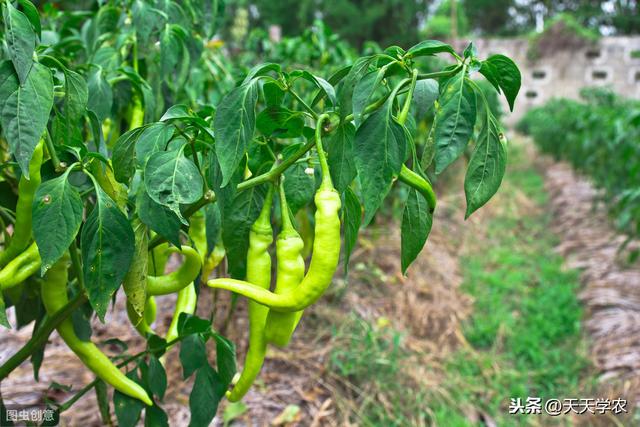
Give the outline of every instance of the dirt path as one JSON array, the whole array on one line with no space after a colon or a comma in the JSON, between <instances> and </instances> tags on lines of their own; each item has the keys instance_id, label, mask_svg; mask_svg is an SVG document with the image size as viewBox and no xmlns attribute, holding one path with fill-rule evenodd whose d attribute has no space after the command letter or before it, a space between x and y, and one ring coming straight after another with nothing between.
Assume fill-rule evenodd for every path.
<instances>
[{"instance_id":1,"label":"dirt path","mask_svg":"<svg viewBox=\"0 0 640 427\"><path fill-rule=\"evenodd\" d=\"M580 269L583 286L580 298L586 309L585 327L591 339L591 352L594 364L599 372L601 381L612 397L625 397L635 402L640 402L640 307L640 267L627 265L623 262L624 256L619 250L626 238L615 231L602 203L598 203L598 192L586 178L577 175L567 164L547 162L544 168L545 172L546 188L550 196L550 206L553 211L552 228L562 240L556 251L565 258L567 267Z\"/></svg>"}]
</instances>

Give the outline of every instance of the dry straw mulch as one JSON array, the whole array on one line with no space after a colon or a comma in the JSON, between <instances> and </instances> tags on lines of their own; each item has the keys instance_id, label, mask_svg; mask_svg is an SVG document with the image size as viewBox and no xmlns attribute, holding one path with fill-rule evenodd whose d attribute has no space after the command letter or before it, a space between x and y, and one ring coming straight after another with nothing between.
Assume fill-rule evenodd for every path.
<instances>
[{"instance_id":1,"label":"dry straw mulch","mask_svg":"<svg viewBox=\"0 0 640 427\"><path fill-rule=\"evenodd\" d=\"M591 356L599 375L602 397L611 398L628 398L630 406L640 403L640 266L628 263L628 250L638 246L638 242L633 242L623 250L623 244L626 238L615 231L600 194L587 179L575 173L568 164L550 162L544 167L546 188L550 196L550 206L553 213L552 228L561 241L556 251L565 258L568 267L580 270L583 284L579 297L586 310L585 327L591 341Z\"/></svg>"}]
</instances>

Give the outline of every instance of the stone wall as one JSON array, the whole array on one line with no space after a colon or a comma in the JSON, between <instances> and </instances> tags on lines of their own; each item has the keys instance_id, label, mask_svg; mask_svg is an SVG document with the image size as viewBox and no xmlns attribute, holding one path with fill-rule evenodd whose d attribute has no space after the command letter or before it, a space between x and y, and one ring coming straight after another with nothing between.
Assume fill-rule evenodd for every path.
<instances>
[{"instance_id":1,"label":"stone wall","mask_svg":"<svg viewBox=\"0 0 640 427\"><path fill-rule=\"evenodd\" d=\"M580 89L589 86L609 86L617 93L631 98L640 99L640 35L631 37L606 37L595 43L574 49L561 49L533 61L528 58L529 43L527 39L480 39L475 42L482 57L487 57L493 54L502 53L514 59L522 72L522 87L516 103L514 113L505 115L505 121L509 124L514 124L529 108L539 105L554 97L579 98ZM506 102L504 102L505 111L509 111Z\"/></svg>"}]
</instances>

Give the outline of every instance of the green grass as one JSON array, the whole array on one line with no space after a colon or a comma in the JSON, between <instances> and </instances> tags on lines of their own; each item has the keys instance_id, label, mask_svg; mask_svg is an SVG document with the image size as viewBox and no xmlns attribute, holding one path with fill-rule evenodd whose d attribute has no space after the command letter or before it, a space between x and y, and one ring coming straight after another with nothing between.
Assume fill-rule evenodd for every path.
<instances>
[{"instance_id":1,"label":"green grass","mask_svg":"<svg viewBox=\"0 0 640 427\"><path fill-rule=\"evenodd\" d=\"M445 365L445 381L435 389L421 389L419 384L404 367L413 362L411 353L403 347L402 334L390 328L372 325L354 314L333 331L334 346L330 357L330 369L360 389L348 392L350 401L357 405L358 418L352 420L360 425L375 426L435 425L449 427L474 426L469 419L475 408L488 415L500 426L565 424L567 420L528 415L508 415L509 398L541 397L548 398L589 397L593 379L589 374L585 343L581 331L582 310L576 296L579 285L577 272L563 269L561 258L552 251L557 241L549 228L550 217L545 208L548 202L542 179L520 147L511 147L510 167L499 197L488 209L492 210L483 233L472 238L477 240L462 260L463 281L462 290L474 298L473 312L463 325L463 332L469 346L456 351Z\"/></svg>"},{"instance_id":2,"label":"green grass","mask_svg":"<svg viewBox=\"0 0 640 427\"><path fill-rule=\"evenodd\" d=\"M502 198L498 213L488 224L487 238L462 260L464 280L462 289L474 298L473 315L465 322L463 332L472 348L459 351L447 366L449 385L457 403L462 406L469 405L482 409L501 425L520 425L533 422L536 417L523 415L517 416L508 414L509 399L519 397L525 400L528 396L544 398L587 397L581 387L591 387L587 372L588 364L580 323L582 311L576 295L579 285L577 272L563 270L561 258L552 251L556 242L549 228L549 214L544 211L547 200L541 176L527 164L523 154L517 151L510 161L518 169L510 170L501 190ZM457 408L443 406L436 411L436 420L439 425L450 425L448 418L458 412ZM535 205L535 209L519 206L515 195L518 190L523 192L526 199ZM471 425L465 422L458 425Z\"/></svg>"}]
</instances>

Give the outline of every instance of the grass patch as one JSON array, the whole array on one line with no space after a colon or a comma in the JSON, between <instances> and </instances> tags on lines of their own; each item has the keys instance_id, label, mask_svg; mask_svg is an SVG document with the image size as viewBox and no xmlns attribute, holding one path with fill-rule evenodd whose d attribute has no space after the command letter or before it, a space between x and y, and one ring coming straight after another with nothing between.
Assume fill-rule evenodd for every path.
<instances>
[{"instance_id":1,"label":"grass patch","mask_svg":"<svg viewBox=\"0 0 640 427\"><path fill-rule=\"evenodd\" d=\"M541 176L529 165L522 152L516 151L510 162L518 169L510 170L503 185L498 213L488 224L487 237L462 260L464 280L462 289L474 298L473 315L465 323L463 332L471 348L459 351L447 365L448 385L458 405L477 407L493 418L500 426L519 425L540 417L508 415L509 399L533 397L550 398L586 397L584 388L591 388L590 380L585 378L588 361L580 324L582 312L577 296L579 284L577 271L564 271L561 258L552 251L557 240L549 229L549 214L543 210L547 200ZM457 408L443 407L436 411L436 421L441 425L447 425L447 419ZM526 200L535 206L520 206L517 200ZM523 193L525 199L516 197L518 191ZM467 422L458 425L471 425Z\"/></svg>"}]
</instances>

